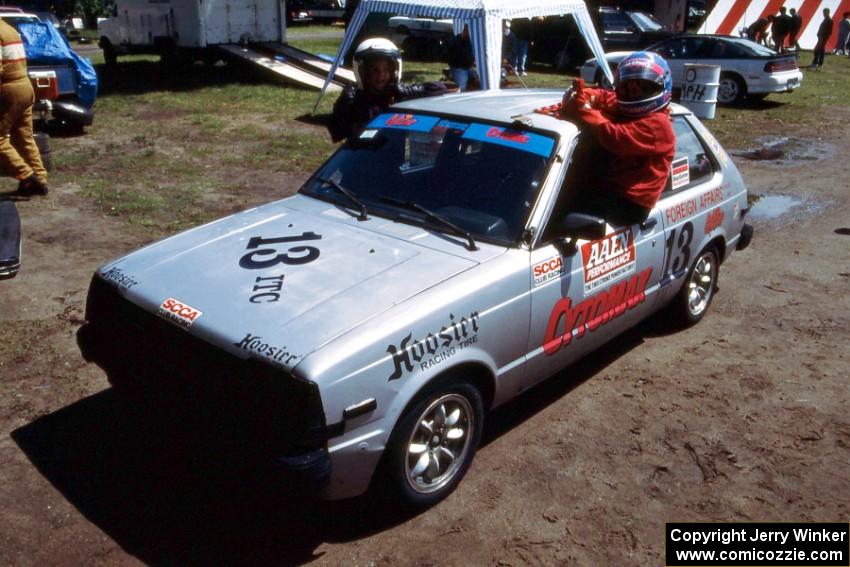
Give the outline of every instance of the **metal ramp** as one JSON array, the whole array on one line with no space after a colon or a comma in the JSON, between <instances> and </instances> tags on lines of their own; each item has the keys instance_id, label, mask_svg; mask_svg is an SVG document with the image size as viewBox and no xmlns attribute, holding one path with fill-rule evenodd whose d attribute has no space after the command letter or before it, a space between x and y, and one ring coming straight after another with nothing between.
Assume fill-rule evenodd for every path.
<instances>
[{"instance_id":1,"label":"metal ramp","mask_svg":"<svg viewBox=\"0 0 850 567\"><path fill-rule=\"evenodd\" d=\"M226 44L218 46L231 56L247 62L260 68L269 75L291 84L320 90L331 67L330 63L310 53L285 44L277 43L247 45ZM348 69L338 69L328 87L328 91L339 92L343 86L355 83L354 74Z\"/></svg>"}]
</instances>

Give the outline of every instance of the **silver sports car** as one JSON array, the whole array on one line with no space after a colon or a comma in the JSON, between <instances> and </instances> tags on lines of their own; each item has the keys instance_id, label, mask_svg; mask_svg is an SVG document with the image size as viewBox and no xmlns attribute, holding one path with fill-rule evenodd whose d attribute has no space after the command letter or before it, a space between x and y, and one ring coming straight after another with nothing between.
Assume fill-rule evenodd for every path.
<instances>
[{"instance_id":1,"label":"silver sports car","mask_svg":"<svg viewBox=\"0 0 850 567\"><path fill-rule=\"evenodd\" d=\"M186 231L104 264L94 275L79 341L85 357L103 367L116 390L133 397L168 392L240 431L282 474L308 481L329 499L357 496L371 487L392 492L400 505L428 506L450 494L470 467L487 413L649 316L664 316L687 325L699 321L710 307L722 262L747 245L753 232L745 222L748 193L734 164L707 129L683 107L671 108L678 146L667 189L645 222L623 227L571 209L573 198L582 191L603 190L590 182L612 157L601 152L571 123L537 111L561 100L562 92L554 89L452 94L399 104L373 120L362 134L340 147L293 196Z\"/></svg>"}]
</instances>

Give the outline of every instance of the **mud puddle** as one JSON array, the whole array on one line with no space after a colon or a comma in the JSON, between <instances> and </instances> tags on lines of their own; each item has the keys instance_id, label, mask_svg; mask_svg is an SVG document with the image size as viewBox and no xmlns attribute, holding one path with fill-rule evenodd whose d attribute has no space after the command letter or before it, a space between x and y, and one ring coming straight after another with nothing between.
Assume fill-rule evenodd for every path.
<instances>
[{"instance_id":1,"label":"mud puddle","mask_svg":"<svg viewBox=\"0 0 850 567\"><path fill-rule=\"evenodd\" d=\"M772 223L786 224L797 221L813 216L822 212L829 206L829 202L808 197L803 198L789 195L756 195L751 198L752 204L748 219Z\"/></svg>"},{"instance_id":2,"label":"mud puddle","mask_svg":"<svg viewBox=\"0 0 850 567\"><path fill-rule=\"evenodd\" d=\"M833 157L836 153L836 147L832 144L816 139L789 137L762 137L755 140L760 145L756 148L731 152L734 156L757 161L771 161L778 165L797 165L808 162L813 162Z\"/></svg>"}]
</instances>

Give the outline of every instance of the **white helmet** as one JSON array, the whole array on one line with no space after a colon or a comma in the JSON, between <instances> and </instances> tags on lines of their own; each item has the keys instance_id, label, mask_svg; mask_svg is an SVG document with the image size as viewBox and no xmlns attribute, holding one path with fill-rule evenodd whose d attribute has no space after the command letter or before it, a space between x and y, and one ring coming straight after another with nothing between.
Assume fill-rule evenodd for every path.
<instances>
[{"instance_id":1,"label":"white helmet","mask_svg":"<svg viewBox=\"0 0 850 567\"><path fill-rule=\"evenodd\" d=\"M353 61L353 70L356 80L358 89L364 89L363 76L363 66L370 61L381 58L387 58L392 64L394 69L392 82L397 84L400 80L402 72L402 60L400 51L392 41L384 38L373 38L362 41L354 52Z\"/></svg>"}]
</instances>

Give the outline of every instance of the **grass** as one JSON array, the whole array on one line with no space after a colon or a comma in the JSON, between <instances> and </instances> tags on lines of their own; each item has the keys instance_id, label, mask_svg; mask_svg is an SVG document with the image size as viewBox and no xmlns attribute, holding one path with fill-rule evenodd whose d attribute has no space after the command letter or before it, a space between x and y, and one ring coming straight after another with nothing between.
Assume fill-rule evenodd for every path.
<instances>
[{"instance_id":1,"label":"grass","mask_svg":"<svg viewBox=\"0 0 850 567\"><path fill-rule=\"evenodd\" d=\"M52 174L52 185L76 184L80 196L104 215L117 216L157 237L287 193L279 188L283 175L308 174L334 150L323 124L333 105L333 95L326 97L314 117L310 115L318 94L314 91L278 85L240 65L189 65L172 74L164 71L156 56L123 56L116 69L107 69L99 52L91 54L101 80L95 122L83 137L53 138L52 149L56 169ZM791 95L772 95L762 102L718 109L716 119L706 124L727 148L751 147L759 136L816 130L831 105L845 105L850 87L850 60L828 55L823 72L806 72L801 88ZM565 88L574 77L536 65L525 79L527 86ZM405 61L404 81L414 82L440 79L445 63ZM292 44L315 53L335 53L341 38L292 39ZM326 30L325 25L290 28L293 36L313 28ZM802 60L807 63L812 55L805 53Z\"/></svg>"}]
</instances>

